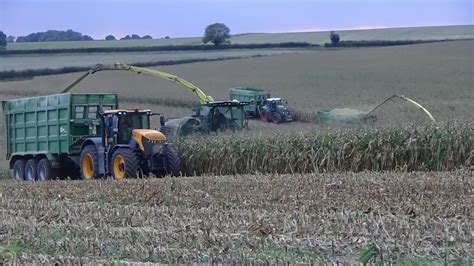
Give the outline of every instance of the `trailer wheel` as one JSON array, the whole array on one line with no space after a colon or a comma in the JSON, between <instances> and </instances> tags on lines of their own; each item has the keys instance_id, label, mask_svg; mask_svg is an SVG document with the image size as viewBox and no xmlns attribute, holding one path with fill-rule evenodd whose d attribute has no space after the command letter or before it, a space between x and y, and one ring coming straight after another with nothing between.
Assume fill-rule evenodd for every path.
<instances>
[{"instance_id":1,"label":"trailer wheel","mask_svg":"<svg viewBox=\"0 0 474 266\"><path fill-rule=\"evenodd\" d=\"M54 177L53 174L53 170L51 166L51 162L46 158L44 158L40 160L37 167L37 180L39 181L43 181L51 179Z\"/></svg>"},{"instance_id":2,"label":"trailer wheel","mask_svg":"<svg viewBox=\"0 0 474 266\"><path fill-rule=\"evenodd\" d=\"M132 150L128 149L121 148L116 150L113 154L112 159L112 174L115 179L133 178L139 176L139 160L136 154Z\"/></svg>"},{"instance_id":3,"label":"trailer wheel","mask_svg":"<svg viewBox=\"0 0 474 266\"><path fill-rule=\"evenodd\" d=\"M25 166L26 162L24 159L20 159L16 161L15 161L12 172L12 175L15 179L20 180L25 180Z\"/></svg>"},{"instance_id":4,"label":"trailer wheel","mask_svg":"<svg viewBox=\"0 0 474 266\"><path fill-rule=\"evenodd\" d=\"M81 178L87 180L94 179L99 177L99 165L98 154L96 148L92 145L88 145L82 150L81 155Z\"/></svg>"},{"instance_id":5,"label":"trailer wheel","mask_svg":"<svg viewBox=\"0 0 474 266\"><path fill-rule=\"evenodd\" d=\"M25 180L32 181L36 180L37 174L37 166L38 164L36 160L34 159L30 159L26 162L25 171Z\"/></svg>"}]
</instances>

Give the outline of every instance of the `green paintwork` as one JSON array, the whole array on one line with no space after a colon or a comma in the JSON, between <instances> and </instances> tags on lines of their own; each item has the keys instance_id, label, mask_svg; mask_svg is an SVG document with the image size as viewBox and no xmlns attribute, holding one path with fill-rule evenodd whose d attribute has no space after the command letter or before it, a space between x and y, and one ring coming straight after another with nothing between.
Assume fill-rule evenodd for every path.
<instances>
[{"instance_id":1,"label":"green paintwork","mask_svg":"<svg viewBox=\"0 0 474 266\"><path fill-rule=\"evenodd\" d=\"M114 109L118 108L118 100L116 94L81 94L64 93L59 94L26 98L6 101L2 101L2 106L6 120L7 160L16 155L37 155L42 154L50 158L64 154L70 154L72 150L72 145L83 137L94 135L90 126L92 121L97 121L97 108L107 109L111 108ZM98 128L95 132L101 132Z\"/></svg>"},{"instance_id":2,"label":"green paintwork","mask_svg":"<svg viewBox=\"0 0 474 266\"><path fill-rule=\"evenodd\" d=\"M250 103L244 107L244 111L251 116L258 116L258 108L263 105L263 102L268 98L270 98L270 93L262 89L252 88L239 87L237 88L231 88L229 91L230 96L230 100L234 100L246 102Z\"/></svg>"}]
</instances>

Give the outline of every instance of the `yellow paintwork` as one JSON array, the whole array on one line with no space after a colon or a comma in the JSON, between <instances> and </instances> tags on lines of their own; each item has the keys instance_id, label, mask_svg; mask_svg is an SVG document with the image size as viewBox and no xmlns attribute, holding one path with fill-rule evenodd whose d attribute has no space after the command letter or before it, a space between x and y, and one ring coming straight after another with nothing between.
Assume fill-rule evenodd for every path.
<instances>
[{"instance_id":1,"label":"yellow paintwork","mask_svg":"<svg viewBox=\"0 0 474 266\"><path fill-rule=\"evenodd\" d=\"M120 155L118 155L114 158L113 165L114 177L117 179L123 179L125 175L125 162L124 158Z\"/></svg>"},{"instance_id":2,"label":"yellow paintwork","mask_svg":"<svg viewBox=\"0 0 474 266\"><path fill-rule=\"evenodd\" d=\"M86 154L83 158L82 163L82 168L85 180L86 179L92 179L94 170L93 167L93 160L91 155L90 154Z\"/></svg>"},{"instance_id":3,"label":"yellow paintwork","mask_svg":"<svg viewBox=\"0 0 474 266\"><path fill-rule=\"evenodd\" d=\"M151 141L165 141L166 139L165 135L162 133L158 131L149 129L134 129L132 133L132 135L133 139L137 142L141 150L144 151L144 146L142 141L142 137L143 137Z\"/></svg>"}]
</instances>

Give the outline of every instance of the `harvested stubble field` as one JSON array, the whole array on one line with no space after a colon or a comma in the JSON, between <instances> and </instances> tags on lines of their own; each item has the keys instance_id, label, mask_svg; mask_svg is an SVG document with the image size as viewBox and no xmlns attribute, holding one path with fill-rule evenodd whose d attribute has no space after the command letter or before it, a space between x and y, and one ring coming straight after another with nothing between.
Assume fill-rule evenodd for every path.
<instances>
[{"instance_id":1,"label":"harvested stubble field","mask_svg":"<svg viewBox=\"0 0 474 266\"><path fill-rule=\"evenodd\" d=\"M235 263L250 262L263 263L356 262L362 249L370 244L376 244L376 260L388 263L414 261L435 262L472 261L472 216L470 198L473 191L472 172L402 173L346 173L280 176L274 175L174 178L143 180L78 182L74 181L54 181L35 183L4 182L0 188L1 219L0 224L1 257L5 262L30 263L35 262L52 263L141 262L180 263Z\"/></svg>"}]
</instances>

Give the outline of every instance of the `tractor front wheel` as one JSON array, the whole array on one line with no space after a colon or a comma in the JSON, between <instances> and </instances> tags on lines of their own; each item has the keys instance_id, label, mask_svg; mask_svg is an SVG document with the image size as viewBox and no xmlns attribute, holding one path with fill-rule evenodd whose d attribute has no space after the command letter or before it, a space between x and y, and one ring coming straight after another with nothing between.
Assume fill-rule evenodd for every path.
<instances>
[{"instance_id":1,"label":"tractor front wheel","mask_svg":"<svg viewBox=\"0 0 474 266\"><path fill-rule=\"evenodd\" d=\"M181 173L181 164L179 156L177 152L173 146L169 145L167 145L165 151L165 156L167 164L167 166L166 171L168 175L175 176L179 176Z\"/></svg>"},{"instance_id":2,"label":"tractor front wheel","mask_svg":"<svg viewBox=\"0 0 474 266\"><path fill-rule=\"evenodd\" d=\"M113 154L112 159L112 174L115 179L133 178L139 176L139 160L137 156L134 152L129 149L120 148L116 150Z\"/></svg>"},{"instance_id":3,"label":"tractor front wheel","mask_svg":"<svg viewBox=\"0 0 474 266\"><path fill-rule=\"evenodd\" d=\"M156 171L153 173L158 177L163 177L167 175L174 176L176 177L181 175L181 162L178 154L174 147L170 145L167 145L165 149L164 155L165 163L165 168L164 170Z\"/></svg>"}]
</instances>

